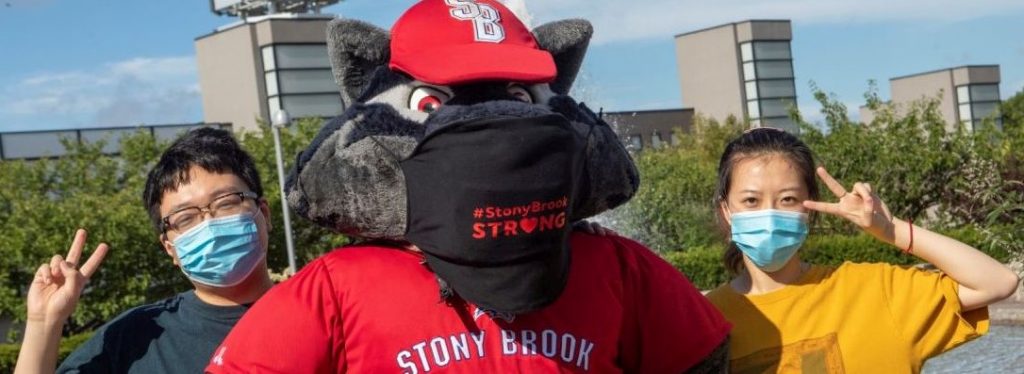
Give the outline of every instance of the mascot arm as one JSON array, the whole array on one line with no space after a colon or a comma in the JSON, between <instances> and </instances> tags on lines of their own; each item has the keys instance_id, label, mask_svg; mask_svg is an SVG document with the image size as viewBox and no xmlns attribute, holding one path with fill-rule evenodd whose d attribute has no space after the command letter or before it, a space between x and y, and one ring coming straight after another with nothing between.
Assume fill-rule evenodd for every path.
<instances>
[{"instance_id":1,"label":"mascot arm","mask_svg":"<svg viewBox=\"0 0 1024 374\"><path fill-rule=\"evenodd\" d=\"M676 269L645 247L626 238L614 237L619 247L626 293L623 301L627 306L623 332L623 339L620 343L623 368L625 372L680 373L689 371L701 373L715 372L714 368L725 368L727 355L728 336L731 326L711 303Z\"/></svg>"},{"instance_id":2,"label":"mascot arm","mask_svg":"<svg viewBox=\"0 0 1024 374\"><path fill-rule=\"evenodd\" d=\"M246 373L255 371L285 373L340 373L345 371L344 362L336 363L336 357L343 357L343 336L332 327L338 325L340 318L333 289L322 258L307 265L293 277L273 288L248 310L217 349L206 368L206 373Z\"/></svg>"}]
</instances>

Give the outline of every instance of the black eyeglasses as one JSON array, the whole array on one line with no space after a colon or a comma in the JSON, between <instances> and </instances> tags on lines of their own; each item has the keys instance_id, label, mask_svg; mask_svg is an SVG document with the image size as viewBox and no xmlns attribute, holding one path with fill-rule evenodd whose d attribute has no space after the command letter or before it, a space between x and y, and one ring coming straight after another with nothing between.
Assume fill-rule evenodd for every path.
<instances>
[{"instance_id":1,"label":"black eyeglasses","mask_svg":"<svg viewBox=\"0 0 1024 374\"><path fill-rule=\"evenodd\" d=\"M216 197L210 204L204 207L191 206L179 209L162 218L162 230L165 232L171 230L179 234L183 233L196 226L203 221L204 212L208 212L211 217L226 216L240 213L245 209L244 202L246 197L254 200L258 199L258 195L252 192L234 192Z\"/></svg>"}]
</instances>

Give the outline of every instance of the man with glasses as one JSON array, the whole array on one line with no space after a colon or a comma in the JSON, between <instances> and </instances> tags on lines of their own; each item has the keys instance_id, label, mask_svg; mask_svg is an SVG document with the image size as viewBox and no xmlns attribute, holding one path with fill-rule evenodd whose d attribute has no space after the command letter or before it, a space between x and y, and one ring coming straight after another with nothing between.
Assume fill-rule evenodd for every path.
<instances>
[{"instance_id":1,"label":"man with glasses","mask_svg":"<svg viewBox=\"0 0 1024 374\"><path fill-rule=\"evenodd\" d=\"M185 134L166 150L149 174L143 197L143 202L157 230L160 243L172 261L188 278L195 288L158 302L131 309L98 329L94 336L70 355L56 371L62 373L199 373L209 361L213 351L247 309L273 285L267 271L266 256L268 233L271 228L269 210L254 163L227 131L202 127ZM48 264L41 265L30 287L25 337L16 369L17 373L53 372L63 323L73 311L85 282L98 268L108 249L102 243L81 267L77 267L86 238L85 230L79 230L66 258L56 254Z\"/></svg>"}]
</instances>

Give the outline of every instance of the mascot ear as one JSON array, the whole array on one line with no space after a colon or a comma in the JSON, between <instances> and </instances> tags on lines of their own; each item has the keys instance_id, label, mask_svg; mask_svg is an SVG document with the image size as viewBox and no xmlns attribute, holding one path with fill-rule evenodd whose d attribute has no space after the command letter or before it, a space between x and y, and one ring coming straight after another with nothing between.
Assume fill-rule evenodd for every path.
<instances>
[{"instance_id":1,"label":"mascot ear","mask_svg":"<svg viewBox=\"0 0 1024 374\"><path fill-rule=\"evenodd\" d=\"M327 43L335 81L338 85L346 108L350 107L363 92L370 80L373 72L379 67L387 65L390 53L390 38L387 31L362 21L347 19L336 19L329 23L327 30Z\"/></svg>"},{"instance_id":2,"label":"mascot ear","mask_svg":"<svg viewBox=\"0 0 1024 374\"><path fill-rule=\"evenodd\" d=\"M533 32L540 47L548 51L553 55L558 74L556 78L550 85L553 92L563 95L567 95L571 88L581 66L593 33L593 28L589 21L581 19L571 19L547 23L536 28Z\"/></svg>"}]
</instances>

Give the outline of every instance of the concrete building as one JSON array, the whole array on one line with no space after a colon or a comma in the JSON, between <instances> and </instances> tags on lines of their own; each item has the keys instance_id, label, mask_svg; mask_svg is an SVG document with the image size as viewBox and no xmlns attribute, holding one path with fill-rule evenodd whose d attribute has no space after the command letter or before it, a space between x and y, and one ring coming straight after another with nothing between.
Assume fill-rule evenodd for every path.
<instances>
[{"instance_id":1,"label":"concrete building","mask_svg":"<svg viewBox=\"0 0 1024 374\"><path fill-rule=\"evenodd\" d=\"M120 139L124 136L140 131L147 133L155 137L158 141L165 142L172 141L185 132L199 127L206 126L231 129L231 124L218 123L206 124L198 123L196 124L177 124L146 126L56 130L12 132L0 133L0 161L7 160L32 160L51 157L57 157L66 155L67 151L62 143L64 139L80 143L94 143L101 140L105 142L102 152L114 156L120 154Z\"/></svg>"},{"instance_id":2,"label":"concrete building","mask_svg":"<svg viewBox=\"0 0 1024 374\"><path fill-rule=\"evenodd\" d=\"M891 102L887 105L894 105L897 111L905 110L912 102L939 97L939 110L950 129L958 123L963 123L968 130L972 130L988 117L994 120L997 126L1001 126L998 109L1001 101L999 88L1000 80L1000 72L999 65L968 65L903 76L890 79ZM870 123L875 115L865 107L861 107L861 120L865 123Z\"/></svg>"},{"instance_id":3,"label":"concrete building","mask_svg":"<svg viewBox=\"0 0 1024 374\"><path fill-rule=\"evenodd\" d=\"M256 129L259 120L268 122L275 110L286 109L292 118L314 116L327 118L343 112L343 105L331 71L326 45L326 26L334 15L278 13L248 18L220 28L212 33L195 39L199 79L205 123L231 123L236 131Z\"/></svg>"},{"instance_id":4,"label":"concrete building","mask_svg":"<svg viewBox=\"0 0 1024 374\"><path fill-rule=\"evenodd\" d=\"M647 148L659 148L665 145L675 144L677 140L673 135L677 132L690 132L693 125L694 110L690 108L681 108L679 109L649 110L637 111L605 112L602 118L611 125L628 149L635 151Z\"/></svg>"},{"instance_id":5,"label":"concrete building","mask_svg":"<svg viewBox=\"0 0 1024 374\"><path fill-rule=\"evenodd\" d=\"M753 127L776 127L796 132L799 127L788 117L789 109L797 107L792 56L790 43L792 36L790 20L752 20L713 27L677 35L675 40L678 68L684 106L691 107L698 113L721 121L730 116L749 119Z\"/></svg>"}]
</instances>

